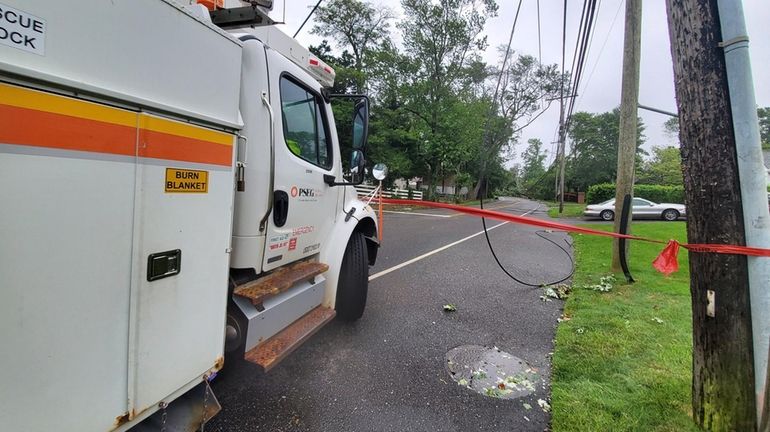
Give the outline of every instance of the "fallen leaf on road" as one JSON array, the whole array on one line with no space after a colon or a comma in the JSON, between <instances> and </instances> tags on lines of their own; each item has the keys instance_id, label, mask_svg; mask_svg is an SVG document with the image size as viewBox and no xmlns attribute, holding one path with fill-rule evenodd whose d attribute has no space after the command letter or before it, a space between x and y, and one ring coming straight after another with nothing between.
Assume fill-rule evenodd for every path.
<instances>
[{"instance_id":1,"label":"fallen leaf on road","mask_svg":"<svg viewBox=\"0 0 770 432\"><path fill-rule=\"evenodd\" d=\"M542 399L538 399L538 404L544 412L550 412L551 408L550 404L546 401Z\"/></svg>"},{"instance_id":2,"label":"fallen leaf on road","mask_svg":"<svg viewBox=\"0 0 770 432\"><path fill-rule=\"evenodd\" d=\"M446 312L453 312L457 310L456 306L453 304L446 304L443 306L443 310Z\"/></svg>"}]
</instances>

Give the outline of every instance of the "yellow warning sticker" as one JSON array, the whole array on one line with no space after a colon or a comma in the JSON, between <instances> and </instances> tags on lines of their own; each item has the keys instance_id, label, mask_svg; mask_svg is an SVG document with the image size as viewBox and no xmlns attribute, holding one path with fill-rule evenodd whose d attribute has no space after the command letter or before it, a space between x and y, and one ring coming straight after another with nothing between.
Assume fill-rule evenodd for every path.
<instances>
[{"instance_id":1,"label":"yellow warning sticker","mask_svg":"<svg viewBox=\"0 0 770 432\"><path fill-rule=\"evenodd\" d=\"M208 193L208 172L199 170L190 170L171 168L166 168L165 192L170 193Z\"/></svg>"}]
</instances>

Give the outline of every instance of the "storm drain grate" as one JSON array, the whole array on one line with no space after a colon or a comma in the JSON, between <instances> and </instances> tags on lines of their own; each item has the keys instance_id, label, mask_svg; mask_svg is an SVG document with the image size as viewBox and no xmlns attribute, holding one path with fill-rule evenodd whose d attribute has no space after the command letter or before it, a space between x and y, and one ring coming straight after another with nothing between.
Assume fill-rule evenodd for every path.
<instances>
[{"instance_id":1,"label":"storm drain grate","mask_svg":"<svg viewBox=\"0 0 770 432\"><path fill-rule=\"evenodd\" d=\"M450 350L446 355L446 365L452 379L459 384L486 396L508 399L519 398L533 393L540 378L536 369L532 367L523 360L516 357L495 347L490 348L476 345L463 345Z\"/></svg>"}]
</instances>

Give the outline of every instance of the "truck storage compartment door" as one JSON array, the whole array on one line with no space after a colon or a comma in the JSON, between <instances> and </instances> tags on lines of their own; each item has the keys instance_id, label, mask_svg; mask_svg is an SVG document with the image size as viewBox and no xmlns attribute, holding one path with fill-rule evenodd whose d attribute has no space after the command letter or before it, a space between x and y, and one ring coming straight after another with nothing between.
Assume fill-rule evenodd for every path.
<instances>
[{"instance_id":1,"label":"truck storage compartment door","mask_svg":"<svg viewBox=\"0 0 770 432\"><path fill-rule=\"evenodd\" d=\"M127 347L137 131L137 113L38 90L0 83L0 256L0 342L0 429L7 431L107 431L127 418Z\"/></svg>"},{"instance_id":2,"label":"truck storage compartment door","mask_svg":"<svg viewBox=\"0 0 770 432\"><path fill-rule=\"evenodd\" d=\"M319 252L334 221L338 195L341 189L330 187L323 182L324 174L331 174L339 163L334 137L333 124L320 92L321 86L299 67L275 51L268 49L272 108L275 115L275 155L274 188L287 194L287 206L273 208L274 216L276 211L286 213L277 215L284 224L280 227L275 217L269 218L263 270L269 270Z\"/></svg>"},{"instance_id":3,"label":"truck storage compartment door","mask_svg":"<svg viewBox=\"0 0 770 432\"><path fill-rule=\"evenodd\" d=\"M178 390L198 384L201 377L221 361L227 297L227 283L234 183L233 162L235 135L143 113L139 117L137 178L134 223L134 262L132 279L129 351L129 405L133 412L140 413Z\"/></svg>"}]
</instances>

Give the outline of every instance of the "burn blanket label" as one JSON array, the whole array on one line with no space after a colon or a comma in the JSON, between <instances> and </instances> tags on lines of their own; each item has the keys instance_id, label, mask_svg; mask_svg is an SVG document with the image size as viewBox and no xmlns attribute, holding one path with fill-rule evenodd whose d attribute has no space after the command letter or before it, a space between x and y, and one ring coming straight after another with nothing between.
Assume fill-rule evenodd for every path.
<instances>
[{"instance_id":1,"label":"burn blanket label","mask_svg":"<svg viewBox=\"0 0 770 432\"><path fill-rule=\"evenodd\" d=\"M0 44L8 46L43 56L45 55L45 47L46 23L43 19L25 12L0 3Z\"/></svg>"},{"instance_id":2,"label":"burn blanket label","mask_svg":"<svg viewBox=\"0 0 770 432\"><path fill-rule=\"evenodd\" d=\"M208 193L208 173L207 171L166 168L165 192L170 193Z\"/></svg>"}]
</instances>

